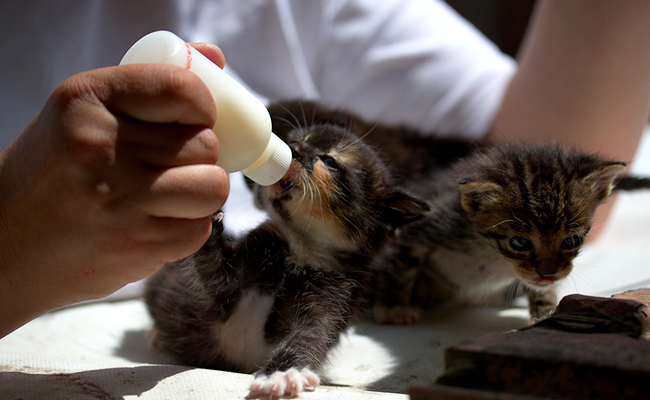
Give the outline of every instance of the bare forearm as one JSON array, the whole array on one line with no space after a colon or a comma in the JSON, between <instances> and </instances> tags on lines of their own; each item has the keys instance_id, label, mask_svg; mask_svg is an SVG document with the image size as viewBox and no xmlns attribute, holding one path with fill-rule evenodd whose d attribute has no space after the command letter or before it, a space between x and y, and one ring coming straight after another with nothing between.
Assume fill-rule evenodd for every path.
<instances>
[{"instance_id":1,"label":"bare forearm","mask_svg":"<svg viewBox=\"0 0 650 400\"><path fill-rule=\"evenodd\" d=\"M517 141L538 142L551 140L602 154L614 160L632 161L650 109L650 2L643 0L602 1L590 0L543 0L538 3L532 23L518 58L519 70L512 81L488 138L497 141ZM614 203L610 201L599 208L595 217L591 237L597 237Z\"/></svg>"},{"instance_id":2,"label":"bare forearm","mask_svg":"<svg viewBox=\"0 0 650 400\"><path fill-rule=\"evenodd\" d=\"M642 0L605 1L583 0L542 0L538 5L534 19L519 57L520 68L507 92L502 108L489 135L491 139L511 141L515 140L536 141L553 140L602 153L616 159L626 161L632 160L650 108L650 2Z\"/></svg>"}]
</instances>

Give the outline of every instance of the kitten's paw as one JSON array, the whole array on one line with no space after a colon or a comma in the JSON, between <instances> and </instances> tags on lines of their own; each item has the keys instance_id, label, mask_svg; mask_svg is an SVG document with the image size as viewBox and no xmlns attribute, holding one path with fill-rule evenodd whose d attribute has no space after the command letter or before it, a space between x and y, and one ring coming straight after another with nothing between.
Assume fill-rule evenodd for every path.
<instances>
[{"instance_id":1,"label":"kitten's paw","mask_svg":"<svg viewBox=\"0 0 650 400\"><path fill-rule=\"evenodd\" d=\"M421 319L422 313L422 309L418 307L406 306L385 307L379 306L375 306L373 309L373 317L375 321L381 324L393 324L408 325L417 324Z\"/></svg>"},{"instance_id":2,"label":"kitten's paw","mask_svg":"<svg viewBox=\"0 0 650 400\"><path fill-rule=\"evenodd\" d=\"M320 380L317 375L308 368L304 368L300 370L293 368L286 371L278 371L270 375L260 375L256 377L251 385L250 392L245 399L267 399L296 398L302 391L314 391Z\"/></svg>"},{"instance_id":3,"label":"kitten's paw","mask_svg":"<svg viewBox=\"0 0 650 400\"><path fill-rule=\"evenodd\" d=\"M213 237L218 237L222 235L224 231L224 224L223 222L224 214L221 210L211 216L212 223Z\"/></svg>"},{"instance_id":4,"label":"kitten's paw","mask_svg":"<svg viewBox=\"0 0 650 400\"><path fill-rule=\"evenodd\" d=\"M529 311L531 316L530 323L531 325L549 317L555 310L555 305L547 305L545 306L530 307Z\"/></svg>"},{"instance_id":5,"label":"kitten's paw","mask_svg":"<svg viewBox=\"0 0 650 400\"><path fill-rule=\"evenodd\" d=\"M221 223L223 219L224 215L225 214L221 211L220 211L215 214L212 215L212 221L214 222Z\"/></svg>"}]
</instances>

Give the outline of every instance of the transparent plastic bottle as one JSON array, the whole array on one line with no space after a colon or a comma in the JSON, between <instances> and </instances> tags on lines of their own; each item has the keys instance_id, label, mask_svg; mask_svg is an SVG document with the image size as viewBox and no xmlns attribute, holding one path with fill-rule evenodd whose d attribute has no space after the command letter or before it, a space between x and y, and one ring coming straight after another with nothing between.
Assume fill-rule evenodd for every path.
<instances>
[{"instance_id":1,"label":"transparent plastic bottle","mask_svg":"<svg viewBox=\"0 0 650 400\"><path fill-rule=\"evenodd\" d=\"M144 63L163 63L181 66L199 76L209 89L214 99L217 110L217 119L213 129L220 141L220 154L217 164L227 172L239 171L257 183L263 185L270 185L280 180L288 171L292 157L290 148L271 131L271 119L265 106L254 96L236 81L199 52L173 33L166 31L156 31L141 38L130 48L121 60L120 65Z\"/></svg>"}]
</instances>

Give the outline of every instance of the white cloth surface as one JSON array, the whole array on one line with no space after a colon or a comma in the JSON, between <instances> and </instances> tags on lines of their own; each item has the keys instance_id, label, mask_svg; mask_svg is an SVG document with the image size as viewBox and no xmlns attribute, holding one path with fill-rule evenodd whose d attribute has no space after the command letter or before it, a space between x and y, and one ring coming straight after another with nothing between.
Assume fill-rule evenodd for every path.
<instances>
[{"instance_id":1,"label":"white cloth surface","mask_svg":"<svg viewBox=\"0 0 650 400\"><path fill-rule=\"evenodd\" d=\"M0 341L0 399L103 399L124 398L153 399L217 399L244 398L252 379L252 375L174 366L172 358L148 348L145 337L151 321L141 300L128 300L112 303L102 302L59 310L34 320ZM431 383L442 370L442 355L445 347L468 337L488 332L514 329L525 325L525 310L468 309L464 310L443 310L428 314L424 323L417 326L379 326L367 320L350 329L330 358L324 383L313 392L300 395L306 399L407 399L405 392L410 385Z\"/></svg>"}]
</instances>

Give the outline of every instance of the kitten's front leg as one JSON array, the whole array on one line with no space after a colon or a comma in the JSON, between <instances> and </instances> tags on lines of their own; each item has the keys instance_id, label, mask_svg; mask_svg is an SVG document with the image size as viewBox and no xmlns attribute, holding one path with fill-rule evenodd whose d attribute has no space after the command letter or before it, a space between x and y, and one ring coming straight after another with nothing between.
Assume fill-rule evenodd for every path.
<instances>
[{"instance_id":1,"label":"kitten's front leg","mask_svg":"<svg viewBox=\"0 0 650 400\"><path fill-rule=\"evenodd\" d=\"M234 246L234 242L225 237L223 219L225 215L220 211L212 217L212 232L210 237L200 250L195 253L192 257L194 260L194 269L200 278L202 283L209 293L215 294L230 291L239 287L239 276L241 272L231 260Z\"/></svg>"},{"instance_id":2,"label":"kitten's front leg","mask_svg":"<svg viewBox=\"0 0 650 400\"><path fill-rule=\"evenodd\" d=\"M353 312L354 299L358 297L359 284L335 274L330 275L312 271L298 274L285 280L283 300L281 304L276 303L276 314L270 317L266 325L267 335L276 338L279 342L269 358L269 362L257 373L250 390L249 398L294 398L301 392L314 390L320 380L314 371L318 370L326 358L329 350L338 342L340 334L347 328Z\"/></svg>"},{"instance_id":3,"label":"kitten's front leg","mask_svg":"<svg viewBox=\"0 0 650 400\"><path fill-rule=\"evenodd\" d=\"M386 258L383 268L379 271L375 291L375 299L372 311L373 320L381 324L415 324L419 322L423 311L421 307L412 304L413 292L419 272L417 266L420 262L407 254L392 254Z\"/></svg>"},{"instance_id":4,"label":"kitten's front leg","mask_svg":"<svg viewBox=\"0 0 650 400\"><path fill-rule=\"evenodd\" d=\"M534 322L547 316L554 311L557 305L557 295L555 289L550 289L542 291L538 291L533 289L527 289L527 295L529 303L529 309L532 321Z\"/></svg>"}]
</instances>

